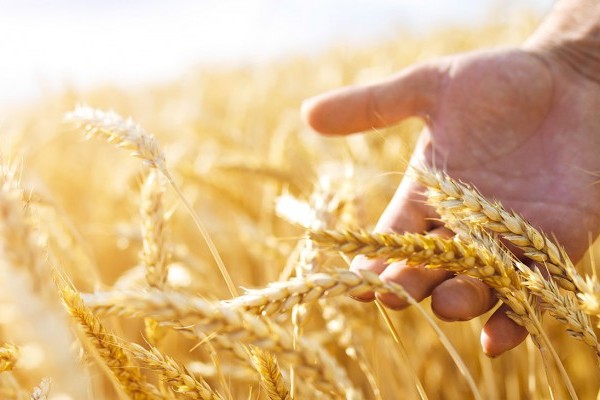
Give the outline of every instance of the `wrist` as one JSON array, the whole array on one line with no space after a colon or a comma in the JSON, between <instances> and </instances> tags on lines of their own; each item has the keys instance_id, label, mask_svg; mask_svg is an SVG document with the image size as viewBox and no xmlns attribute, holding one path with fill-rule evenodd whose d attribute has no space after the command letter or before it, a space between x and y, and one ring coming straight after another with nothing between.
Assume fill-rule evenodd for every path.
<instances>
[{"instance_id":1,"label":"wrist","mask_svg":"<svg viewBox=\"0 0 600 400\"><path fill-rule=\"evenodd\" d=\"M548 16L539 27L524 44L524 48L564 64L571 72L600 84L600 2L595 0L561 0L555 6Z\"/></svg>"}]
</instances>

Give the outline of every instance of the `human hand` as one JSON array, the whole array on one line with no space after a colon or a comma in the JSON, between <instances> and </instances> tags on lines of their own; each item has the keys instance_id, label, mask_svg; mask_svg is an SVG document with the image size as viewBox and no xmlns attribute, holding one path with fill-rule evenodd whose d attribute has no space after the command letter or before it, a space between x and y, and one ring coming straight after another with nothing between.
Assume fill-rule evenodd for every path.
<instances>
[{"instance_id":1,"label":"human hand","mask_svg":"<svg viewBox=\"0 0 600 400\"><path fill-rule=\"evenodd\" d=\"M421 116L427 124L409 163L442 167L450 176L473 184L487 197L497 199L508 209L514 209L544 232L554 234L575 262L582 257L589 244L590 233L595 239L600 227L600 186L593 184L597 179L593 172L600 171L600 84L574 69L557 54L534 46L467 53L412 66L383 82L369 86L342 88L308 100L303 105L303 117L314 130L327 135L340 135L388 126L408 117ZM359 258L353 261L351 269L368 269L379 273L383 279L401 284L418 301L430 295L433 312L443 320L468 320L489 311L497 301L493 292L479 280L463 276L456 276L444 271L410 267L401 262L385 264L381 261ZM437 223L435 211L424 203L423 188L406 175L376 226L376 231L419 232L447 235L452 234ZM485 353L493 357L518 345L528 334L505 315L505 306L501 306L490 318L483 329L481 341ZM399 298L386 294L377 297L388 307L400 309L408 305ZM360 297L367 301L375 298L371 292Z\"/></svg>"}]
</instances>

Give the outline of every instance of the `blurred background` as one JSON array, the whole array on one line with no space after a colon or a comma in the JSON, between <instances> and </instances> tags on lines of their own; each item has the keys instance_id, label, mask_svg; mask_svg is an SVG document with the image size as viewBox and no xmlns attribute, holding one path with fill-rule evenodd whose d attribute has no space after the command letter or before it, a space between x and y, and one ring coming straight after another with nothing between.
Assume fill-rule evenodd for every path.
<instances>
[{"instance_id":1,"label":"blurred background","mask_svg":"<svg viewBox=\"0 0 600 400\"><path fill-rule=\"evenodd\" d=\"M85 131L64 122L64 114L80 104L129 116L157 138L174 182L203 222L238 288L260 288L298 273L297 265L322 271L345 266L345 260L313 252L304 238L305 230L288 222L275 208L283 200L314 212L328 229L371 229L396 189L424 123L416 118L368 134L337 138L319 137L304 124L298 112L303 99L338 86L375 82L415 62L474 49L521 44L552 6L552 0L418 0L220 0L150 0L0 1L0 184L0 195L13 200L11 210L0 215L0 269L0 343L14 343L22 352L14 371L0 373L0 399L27 399L44 376L53 380L50 400L117 399L119 391L101 361L93 361L93 343L86 340L74 319L68 319L51 280L55 267L82 293L147 289L150 252L160 248L162 273L166 274L165 289L212 301L231 297L213 257L174 189L154 179L148 164L98 139L84 141ZM473 398L463 376L417 307L389 314L397 332L393 335L374 305L334 296L302 315L302 335L323 346L366 399L418 398L414 383L419 380L430 399L460 400ZM531 342L493 360L483 356L478 342L486 315L463 324L436 321L467 366L484 399L552 399L543 360ZM164 352L231 399L265 399L254 371L225 345L185 338L171 329L157 343ZM548 333L581 399L596 398L599 384L593 351L568 337L561 325L547 321ZM147 346L149 336L144 319L112 316L101 321L125 343ZM32 232L30 240L17 239L6 217L15 219ZM294 359L286 349L274 351L287 372ZM159 380L143 360L135 360L151 383ZM600 257L598 245L581 269L591 275L593 259ZM297 332L287 315L277 320L287 332ZM145 234L148 223L165 228L154 237ZM148 182L155 182L162 196L143 190ZM98 112L96 124L108 123L114 118ZM396 336L405 341L407 350L397 346ZM79 332L83 348L70 332ZM15 258L8 266L4 252ZM428 299L422 304L429 313Z\"/></svg>"},{"instance_id":2,"label":"blurred background","mask_svg":"<svg viewBox=\"0 0 600 400\"><path fill-rule=\"evenodd\" d=\"M74 89L87 89L109 83L129 87L155 82L166 83L196 65L241 64L256 63L292 55L315 55L332 45L354 47L388 39L405 32L421 34L442 26L455 25L464 27L500 21L527 10L541 15L551 7L552 0L494 1L469 0L463 1L425 0L354 0L350 2L337 0L200 0L145 1L137 0L76 1L62 0L49 1L35 0L16 1L0 0L0 106L25 102L67 87Z\"/></svg>"}]
</instances>

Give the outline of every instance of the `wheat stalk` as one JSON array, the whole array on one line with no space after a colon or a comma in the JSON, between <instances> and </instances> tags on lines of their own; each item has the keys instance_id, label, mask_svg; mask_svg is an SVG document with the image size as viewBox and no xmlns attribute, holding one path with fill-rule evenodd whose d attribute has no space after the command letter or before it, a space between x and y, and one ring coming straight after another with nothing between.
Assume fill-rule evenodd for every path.
<instances>
[{"instance_id":1,"label":"wheat stalk","mask_svg":"<svg viewBox=\"0 0 600 400\"><path fill-rule=\"evenodd\" d=\"M268 352L261 349L255 346L251 346L250 350L252 363L259 374L261 378L261 383L264 388L265 389L270 400L292 400L286 384L284 381L276 359Z\"/></svg>"},{"instance_id":2,"label":"wheat stalk","mask_svg":"<svg viewBox=\"0 0 600 400\"><path fill-rule=\"evenodd\" d=\"M366 378L373 393L373 397L377 400L382 400L380 389L372 367L369 363L367 353L362 344L357 338L358 334L354 328L361 329L363 321L362 319L352 319L351 317L354 313L348 313L340 312L344 303L339 298L328 301L321 302L322 313L321 314L326 324L327 330L336 337L337 342L342 346L346 355L351 359L356 362ZM358 326L352 323L352 321L358 321ZM350 304L356 306L355 301Z\"/></svg>"},{"instance_id":3,"label":"wheat stalk","mask_svg":"<svg viewBox=\"0 0 600 400\"><path fill-rule=\"evenodd\" d=\"M43 240L28 204L24 202L24 196L16 166L9 163L4 163L0 153L0 292L3 298L2 303L7 302L18 311L19 319L2 327L3 332L9 333L13 329L17 335L22 335L21 340L37 342L47 348L48 365L54 369L61 384L68 388L76 395L81 395L84 391L80 379L72 379L71 371L79 365L69 348L72 338L67 319L60 312L61 307L57 297L47 282L50 277L50 266L55 259L44 245Z\"/></svg>"}]
</instances>

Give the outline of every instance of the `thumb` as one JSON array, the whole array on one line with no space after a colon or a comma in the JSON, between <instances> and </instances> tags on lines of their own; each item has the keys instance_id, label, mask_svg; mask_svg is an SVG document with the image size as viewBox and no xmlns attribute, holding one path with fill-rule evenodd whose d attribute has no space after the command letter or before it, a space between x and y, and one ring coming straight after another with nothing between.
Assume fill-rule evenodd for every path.
<instances>
[{"instance_id":1,"label":"thumb","mask_svg":"<svg viewBox=\"0 0 600 400\"><path fill-rule=\"evenodd\" d=\"M305 100L302 106L302 114L306 123L319 133L331 135L348 134L374 128L380 128L396 123L405 118L412 116L423 116L431 113L435 101L438 97L446 70L446 62L439 61L424 63L414 65L379 83L365 86L352 86L334 90L309 99Z\"/></svg>"}]
</instances>

